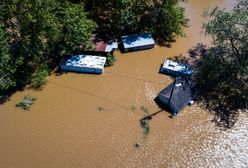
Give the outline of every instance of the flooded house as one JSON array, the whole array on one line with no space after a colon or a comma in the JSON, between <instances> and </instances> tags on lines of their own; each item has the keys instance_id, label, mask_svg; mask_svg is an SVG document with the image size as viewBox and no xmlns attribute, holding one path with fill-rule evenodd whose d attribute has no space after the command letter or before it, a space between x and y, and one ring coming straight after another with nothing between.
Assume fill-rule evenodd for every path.
<instances>
[{"instance_id":1,"label":"flooded house","mask_svg":"<svg viewBox=\"0 0 248 168\"><path fill-rule=\"evenodd\" d=\"M121 41L123 45L123 52L128 52L142 50L153 48L154 48L155 42L150 33L142 33L144 34L135 35L131 35L123 36L121 37Z\"/></svg>"},{"instance_id":2,"label":"flooded house","mask_svg":"<svg viewBox=\"0 0 248 168\"><path fill-rule=\"evenodd\" d=\"M158 97L161 103L162 103L171 111L173 115L175 115L187 105L192 104L194 96L193 83L191 80L183 78L176 78L175 81L162 90L158 95Z\"/></svg>"},{"instance_id":3,"label":"flooded house","mask_svg":"<svg viewBox=\"0 0 248 168\"><path fill-rule=\"evenodd\" d=\"M60 65L61 70L64 71L68 71L85 73L89 73L102 74L104 71L104 66L106 62L106 57L97 56L89 55L75 55L70 58L66 60L63 61Z\"/></svg>"}]
</instances>

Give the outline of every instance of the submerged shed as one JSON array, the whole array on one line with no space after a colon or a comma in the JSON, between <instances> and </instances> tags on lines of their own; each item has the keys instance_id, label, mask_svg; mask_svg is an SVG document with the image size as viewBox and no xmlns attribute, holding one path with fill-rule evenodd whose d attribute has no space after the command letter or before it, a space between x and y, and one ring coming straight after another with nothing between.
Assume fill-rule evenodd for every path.
<instances>
[{"instance_id":1,"label":"submerged shed","mask_svg":"<svg viewBox=\"0 0 248 168\"><path fill-rule=\"evenodd\" d=\"M62 62L60 65L61 70L66 71L70 71L86 73L93 73L100 74L104 72L104 66L106 61L106 57L95 56L91 55L75 55L70 58Z\"/></svg>"},{"instance_id":2,"label":"submerged shed","mask_svg":"<svg viewBox=\"0 0 248 168\"><path fill-rule=\"evenodd\" d=\"M165 59L165 60L162 66L161 67L160 72L163 73L174 76L191 76L193 72L192 68L187 64L186 63L178 62L170 60Z\"/></svg>"},{"instance_id":3,"label":"submerged shed","mask_svg":"<svg viewBox=\"0 0 248 168\"><path fill-rule=\"evenodd\" d=\"M193 85L191 81L190 80L180 79L176 79L175 82L172 83L164 89L158 94L159 99L166 107L170 109L173 114L174 115L175 115L193 100L193 94L194 96L193 89Z\"/></svg>"},{"instance_id":4,"label":"submerged shed","mask_svg":"<svg viewBox=\"0 0 248 168\"><path fill-rule=\"evenodd\" d=\"M122 36L121 39L123 46L124 53L125 52L136 51L141 50L153 48L155 44L155 42L152 37L150 33L145 33L138 35L134 35Z\"/></svg>"},{"instance_id":5,"label":"submerged shed","mask_svg":"<svg viewBox=\"0 0 248 168\"><path fill-rule=\"evenodd\" d=\"M100 42L95 42L96 49L95 50L95 51L100 52L111 52L118 49L118 45L116 41L111 41L107 42L107 43L103 41L98 41Z\"/></svg>"}]
</instances>

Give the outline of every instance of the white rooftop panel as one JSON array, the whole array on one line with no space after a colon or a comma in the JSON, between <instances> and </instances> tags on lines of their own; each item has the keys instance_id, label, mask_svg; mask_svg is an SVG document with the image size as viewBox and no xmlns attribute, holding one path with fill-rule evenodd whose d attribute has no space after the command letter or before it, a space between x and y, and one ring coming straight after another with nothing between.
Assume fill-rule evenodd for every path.
<instances>
[{"instance_id":1,"label":"white rooftop panel","mask_svg":"<svg viewBox=\"0 0 248 168\"><path fill-rule=\"evenodd\" d=\"M184 67L177 63L177 62L170 60L165 60L163 64L162 68L171 70L175 71L179 71L183 69Z\"/></svg>"},{"instance_id":2,"label":"white rooftop panel","mask_svg":"<svg viewBox=\"0 0 248 168\"><path fill-rule=\"evenodd\" d=\"M123 36L122 37L122 41L125 49L126 48L130 48L149 45L154 45L155 43L150 33L145 33L140 35Z\"/></svg>"},{"instance_id":3,"label":"white rooftop panel","mask_svg":"<svg viewBox=\"0 0 248 168\"><path fill-rule=\"evenodd\" d=\"M118 46L117 42L113 42L109 43L106 47L105 52L111 52L113 49L117 49L118 47Z\"/></svg>"},{"instance_id":4,"label":"white rooftop panel","mask_svg":"<svg viewBox=\"0 0 248 168\"><path fill-rule=\"evenodd\" d=\"M68 66L82 67L83 69L83 67L90 68L103 69L106 61L106 58L104 57L88 55L75 55L77 56L73 56L65 62L65 65Z\"/></svg>"}]
</instances>

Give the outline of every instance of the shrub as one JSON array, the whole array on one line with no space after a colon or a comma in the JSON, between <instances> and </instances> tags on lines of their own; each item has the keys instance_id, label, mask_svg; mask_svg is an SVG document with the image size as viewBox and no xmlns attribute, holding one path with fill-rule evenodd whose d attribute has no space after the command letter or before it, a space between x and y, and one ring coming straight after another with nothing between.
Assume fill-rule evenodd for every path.
<instances>
[{"instance_id":1,"label":"shrub","mask_svg":"<svg viewBox=\"0 0 248 168\"><path fill-rule=\"evenodd\" d=\"M145 120L141 120L140 125L142 129L143 127L143 133L146 135L148 135L150 131L149 120L147 119L143 119Z\"/></svg>"},{"instance_id":2,"label":"shrub","mask_svg":"<svg viewBox=\"0 0 248 168\"><path fill-rule=\"evenodd\" d=\"M47 66L42 66L42 67L36 70L32 75L32 77L31 86L37 89L42 87L42 86L46 84L47 81L46 78L48 75L48 71L46 67Z\"/></svg>"},{"instance_id":3,"label":"shrub","mask_svg":"<svg viewBox=\"0 0 248 168\"><path fill-rule=\"evenodd\" d=\"M113 54L109 53L108 53L106 57L106 60L105 67L112 66L116 60L115 56Z\"/></svg>"},{"instance_id":4,"label":"shrub","mask_svg":"<svg viewBox=\"0 0 248 168\"><path fill-rule=\"evenodd\" d=\"M25 110L28 110L33 103L33 102L37 99L28 95L27 94L24 98L24 100L17 103L16 102L16 107L19 107Z\"/></svg>"}]
</instances>

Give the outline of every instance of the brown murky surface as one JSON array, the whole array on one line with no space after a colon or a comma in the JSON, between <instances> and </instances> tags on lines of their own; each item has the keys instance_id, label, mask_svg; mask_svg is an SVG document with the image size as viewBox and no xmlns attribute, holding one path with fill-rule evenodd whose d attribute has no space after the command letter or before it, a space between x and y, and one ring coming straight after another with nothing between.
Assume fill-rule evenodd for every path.
<instances>
[{"instance_id":1,"label":"brown murky surface","mask_svg":"<svg viewBox=\"0 0 248 168\"><path fill-rule=\"evenodd\" d=\"M90 167L104 167L108 168L115 167L187 167L246 167L248 163L248 127L246 114L241 114L237 123L233 129L226 131L221 131L211 122L212 116L205 110L195 105L186 108L176 117L171 119L166 111L159 113L150 121L151 133L145 138L139 125L139 120L145 115L140 106L145 106L151 114L161 110L153 100L162 89L173 80L169 77L158 73L160 65L166 57L176 56L181 54L186 55L188 50L199 42L209 43L208 39L200 35L201 21L201 15L206 8L218 5L230 8L234 2L230 0L210 0L206 1L198 0L190 0L186 6L187 10L187 16L191 19L190 27L186 29L187 38L181 38L170 48L156 47L150 50L125 54L116 53L118 61L113 67L105 69L105 75L93 75L69 73L58 76L52 75L43 91L37 91L27 90L14 94L9 101L0 107L0 167L7 168L56 168L71 167L75 168ZM29 111L25 111L15 108L15 103L28 94L38 98ZM139 148L134 147L135 142L139 144ZM131 106L135 106L136 110L131 111Z\"/></svg>"}]
</instances>

